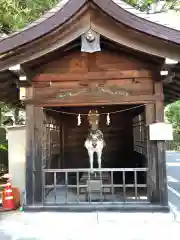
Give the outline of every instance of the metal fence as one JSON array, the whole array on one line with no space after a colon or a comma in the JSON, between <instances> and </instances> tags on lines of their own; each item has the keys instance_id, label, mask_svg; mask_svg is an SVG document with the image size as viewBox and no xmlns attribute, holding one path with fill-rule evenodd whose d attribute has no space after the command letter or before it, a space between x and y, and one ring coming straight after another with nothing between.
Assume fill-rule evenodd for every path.
<instances>
[{"instance_id":1,"label":"metal fence","mask_svg":"<svg viewBox=\"0 0 180 240\"><path fill-rule=\"evenodd\" d=\"M116 202L139 201L147 201L147 186L146 181L148 168L108 168L104 169L94 169L92 174L89 169L44 169L42 174L43 190L43 204L51 204L55 205L80 203L110 202Z\"/></svg>"}]
</instances>

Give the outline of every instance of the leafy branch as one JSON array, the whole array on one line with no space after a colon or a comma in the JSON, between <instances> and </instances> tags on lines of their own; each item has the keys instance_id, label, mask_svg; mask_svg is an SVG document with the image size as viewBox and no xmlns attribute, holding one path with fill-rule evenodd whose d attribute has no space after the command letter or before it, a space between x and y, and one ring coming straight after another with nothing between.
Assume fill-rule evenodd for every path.
<instances>
[{"instance_id":1,"label":"leafy branch","mask_svg":"<svg viewBox=\"0 0 180 240\"><path fill-rule=\"evenodd\" d=\"M0 3L0 28L1 32L8 33L15 31L24 27L31 22L37 19L46 11L52 8L60 0L1 0Z\"/></svg>"}]
</instances>

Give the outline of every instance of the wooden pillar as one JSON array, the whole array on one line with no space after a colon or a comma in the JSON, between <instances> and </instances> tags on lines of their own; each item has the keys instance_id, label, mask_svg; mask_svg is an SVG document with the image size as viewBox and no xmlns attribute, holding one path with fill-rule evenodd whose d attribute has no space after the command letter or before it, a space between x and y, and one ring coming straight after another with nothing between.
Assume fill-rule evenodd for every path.
<instances>
[{"instance_id":1,"label":"wooden pillar","mask_svg":"<svg viewBox=\"0 0 180 240\"><path fill-rule=\"evenodd\" d=\"M34 140L34 106L29 104L26 107L26 204L29 205L33 205L34 203L34 173L33 175L34 169L34 159L35 155ZM26 94L28 98L32 98L33 94L33 89L30 87L26 89Z\"/></svg>"},{"instance_id":2,"label":"wooden pillar","mask_svg":"<svg viewBox=\"0 0 180 240\"><path fill-rule=\"evenodd\" d=\"M27 124L26 122L27 129L27 134L26 136L27 140L26 161L26 204L28 205L41 204L42 202L42 156L41 158L42 152L42 127L43 117L42 119L43 113L43 109L40 107L36 107L32 105L28 105L27 104L26 109ZM26 89L27 95L28 98L32 98L33 94L33 89L31 88Z\"/></svg>"},{"instance_id":3,"label":"wooden pillar","mask_svg":"<svg viewBox=\"0 0 180 240\"><path fill-rule=\"evenodd\" d=\"M64 168L65 165L64 160L64 119L62 115L60 117L60 128L61 126L60 131L60 149L61 163L61 168Z\"/></svg>"},{"instance_id":4,"label":"wooden pillar","mask_svg":"<svg viewBox=\"0 0 180 240\"><path fill-rule=\"evenodd\" d=\"M43 130L42 132L43 125L44 113L42 108L40 107L34 107L34 112L35 122L34 126L35 146L34 167L35 167L34 176L35 185L34 188L34 203L37 204L42 204L42 163L42 150L43 152L42 146Z\"/></svg>"},{"instance_id":5,"label":"wooden pillar","mask_svg":"<svg viewBox=\"0 0 180 240\"><path fill-rule=\"evenodd\" d=\"M26 108L26 119L27 117L26 124L26 129L27 127L26 134L26 139L27 143L26 152L26 204L28 205L32 205L34 201L34 190L33 192L34 186L33 188L34 183L33 170L34 152L34 110L33 105L27 105Z\"/></svg>"},{"instance_id":6,"label":"wooden pillar","mask_svg":"<svg viewBox=\"0 0 180 240\"><path fill-rule=\"evenodd\" d=\"M168 206L167 182L166 168L165 149L165 142L163 141L153 141L147 140L148 152L148 169L149 167L148 176L148 192L149 198L152 203L156 203L164 206ZM154 85L154 93L157 95L162 96L162 98L154 103L150 103L146 105L146 124L148 125L156 121L159 122L163 122L164 120L164 108L163 93L162 84L160 81L156 81Z\"/></svg>"},{"instance_id":7,"label":"wooden pillar","mask_svg":"<svg viewBox=\"0 0 180 240\"><path fill-rule=\"evenodd\" d=\"M157 145L155 141L150 141L149 138L149 128L147 128L147 147L148 165L147 183L148 187L148 197L150 202L153 203L157 203L159 202L158 197L158 189L157 164ZM150 103L146 105L146 124L147 126L155 121L155 103Z\"/></svg>"},{"instance_id":8,"label":"wooden pillar","mask_svg":"<svg viewBox=\"0 0 180 240\"><path fill-rule=\"evenodd\" d=\"M158 185L159 189L158 194L159 201L161 205L168 206L168 200L167 181L166 162L165 145L165 141L158 141L156 142L157 146L157 163L158 181ZM164 102L162 99L161 101L157 101L155 107L156 116L156 120L160 122L164 122ZM155 93L158 94L162 94L163 92L162 81L161 83L160 81L155 83Z\"/></svg>"}]
</instances>

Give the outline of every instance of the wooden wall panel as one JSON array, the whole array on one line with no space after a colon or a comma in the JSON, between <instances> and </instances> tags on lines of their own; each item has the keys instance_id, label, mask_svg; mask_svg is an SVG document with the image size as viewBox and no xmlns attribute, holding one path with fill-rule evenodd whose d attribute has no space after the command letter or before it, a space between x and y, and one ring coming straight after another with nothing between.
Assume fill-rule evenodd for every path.
<instances>
[{"instance_id":1,"label":"wooden wall panel","mask_svg":"<svg viewBox=\"0 0 180 240\"><path fill-rule=\"evenodd\" d=\"M35 90L33 98L34 102L42 102L40 104L50 105L54 106L59 104L59 106L66 103L70 105L73 99L73 104L77 103L81 105L82 99L88 104L93 102L95 103L99 101L102 103L114 102L119 103L125 102L132 103L140 103L149 101L144 97L148 96L150 100L154 93L154 89L152 65L148 62L123 52L118 52L106 50L99 52L90 54L88 53L82 53L79 51L66 53L66 55L48 63L35 70L37 73L34 79L33 86ZM60 98L57 99L56 96L62 93L71 93L74 91L78 92L85 86L91 88L91 85L95 85L101 84L106 91L101 91L93 96L94 92L88 89L88 96L86 96L87 92L86 90L82 94L78 94L74 97L66 97L66 99ZM122 97L122 94L114 94L114 92L122 92L122 90L126 92L126 96ZM142 97L138 101L138 97ZM137 101L135 102L133 96Z\"/></svg>"},{"instance_id":2,"label":"wooden wall panel","mask_svg":"<svg viewBox=\"0 0 180 240\"><path fill-rule=\"evenodd\" d=\"M133 57L129 54L129 55L122 52L118 53L105 50L107 51L95 53L94 61L92 58L92 63L95 62L96 64L97 65L94 64L91 66L90 71L107 71L126 70L130 70L149 69L149 64L148 64L145 62L139 61L137 58Z\"/></svg>"},{"instance_id":3,"label":"wooden wall panel","mask_svg":"<svg viewBox=\"0 0 180 240\"><path fill-rule=\"evenodd\" d=\"M148 69L152 68L152 67L149 62L141 60L138 59L138 57L130 56L132 55L126 53L120 52L119 53L107 50L102 50L104 51L88 54L90 53L83 53L79 51L66 53L66 55L54 60L49 63L47 63L34 70L38 73L68 73L66 72L73 73L81 73L102 71L102 72L106 71L129 70L137 70Z\"/></svg>"},{"instance_id":4,"label":"wooden wall panel","mask_svg":"<svg viewBox=\"0 0 180 240\"><path fill-rule=\"evenodd\" d=\"M105 140L107 145L104 150L103 155L103 167L123 167L128 166L128 160L125 156L133 152L132 127L132 119L128 112L124 113L119 113L111 115L111 122L110 126L106 126L106 115L100 115L100 128L103 132ZM64 115L63 123L64 127L64 161L63 168L83 168L89 167L89 163L87 151L84 146L84 142L86 138L88 131L88 125L87 116L82 116L82 124L79 126L77 126L77 117L73 115ZM74 111L78 112L78 109L74 107ZM97 163L95 163L94 167L97 167ZM88 114L88 107L86 111ZM106 111L105 109L100 111Z\"/></svg>"}]
</instances>

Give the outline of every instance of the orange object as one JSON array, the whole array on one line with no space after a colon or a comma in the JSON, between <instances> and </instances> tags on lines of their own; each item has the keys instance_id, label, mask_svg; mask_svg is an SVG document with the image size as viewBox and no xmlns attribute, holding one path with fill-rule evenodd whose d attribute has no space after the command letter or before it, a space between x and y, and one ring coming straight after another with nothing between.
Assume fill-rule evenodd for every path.
<instances>
[{"instance_id":1,"label":"orange object","mask_svg":"<svg viewBox=\"0 0 180 240\"><path fill-rule=\"evenodd\" d=\"M15 205L14 201L13 192L11 185L12 184L8 182L6 185L4 192L4 196L3 207L5 210L11 210L15 209Z\"/></svg>"},{"instance_id":2,"label":"orange object","mask_svg":"<svg viewBox=\"0 0 180 240\"><path fill-rule=\"evenodd\" d=\"M19 189L14 187L13 189L12 187L14 200L15 208L16 210L19 206L20 208L20 193Z\"/></svg>"},{"instance_id":3,"label":"orange object","mask_svg":"<svg viewBox=\"0 0 180 240\"><path fill-rule=\"evenodd\" d=\"M19 208L20 206L20 192L18 188L12 187L12 194L14 198L15 209ZM5 195L5 189L2 193L2 205L4 205L6 193Z\"/></svg>"}]
</instances>

